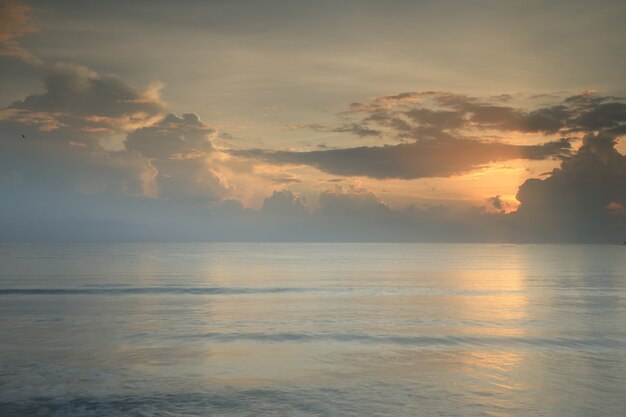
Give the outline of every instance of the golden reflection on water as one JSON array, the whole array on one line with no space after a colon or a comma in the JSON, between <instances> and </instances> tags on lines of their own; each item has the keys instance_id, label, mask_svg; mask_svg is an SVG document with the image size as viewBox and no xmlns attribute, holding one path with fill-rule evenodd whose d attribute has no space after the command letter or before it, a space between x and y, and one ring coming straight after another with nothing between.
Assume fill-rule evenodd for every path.
<instances>
[{"instance_id":1,"label":"golden reflection on water","mask_svg":"<svg viewBox=\"0 0 626 417\"><path fill-rule=\"evenodd\" d=\"M471 351L464 351L459 356L460 361L466 372L477 372L483 375L487 373L497 376L494 380L488 382L503 389L520 389L524 386L518 381L512 381L513 371L519 369L523 364L525 358L521 352L509 350L473 350Z\"/></svg>"},{"instance_id":2,"label":"golden reflection on water","mask_svg":"<svg viewBox=\"0 0 626 417\"><path fill-rule=\"evenodd\" d=\"M529 316L528 308L529 304L525 278L521 268L514 268L493 271L467 272L454 277L448 284L454 287L463 289L471 294L466 294L448 297L447 301L461 310L460 317L465 320L476 321L482 326L470 326L458 330L465 333L479 333L487 335L512 336L522 336L526 334L528 328L523 323ZM488 322L490 326L483 325Z\"/></svg>"},{"instance_id":3,"label":"golden reflection on water","mask_svg":"<svg viewBox=\"0 0 626 417\"><path fill-rule=\"evenodd\" d=\"M235 251L229 245L212 254L189 248L168 261L169 246L156 252L146 249L117 263L118 249L100 262L90 262L89 274L81 269L56 276L43 266L27 271L26 277L38 277L37 288L80 288L82 292L58 295L55 291L2 298L2 311L6 311L0 360L4 375L19 375L11 385L26 398L52 393L67 384L70 398L87 398L94 392L152 401L153 395L183 393L180 405L185 412L190 392L213 399L216 392L228 395L234 405L249 397L261 404L276 403L312 404L327 415L339 415L341 405L361 415L449 415L478 416L619 415L624 408L624 273L622 247L555 247L476 245L397 245L382 249L377 245L359 247L339 245L326 249L261 247L261 255L251 256L260 249L254 245ZM100 287L160 289L146 292L83 293ZM21 285L10 273L5 272L7 289ZM72 248L65 258L73 260L82 248ZM178 291L205 286L209 291ZM188 414L205 415L204 411L189 410Z\"/></svg>"},{"instance_id":4,"label":"golden reflection on water","mask_svg":"<svg viewBox=\"0 0 626 417\"><path fill-rule=\"evenodd\" d=\"M420 276L401 280L396 276L386 276L385 271L365 272L350 284L357 286L353 289L342 284L326 287L323 280L291 282L289 268L277 271L265 266L257 267L254 279L249 272L231 265L223 266L218 262L205 266L208 280L197 284L218 287L289 287L293 288L318 287L319 291L237 294L193 297L184 307L178 305L184 298L170 297L137 298L135 308L144 318L134 332L176 332L167 321L150 320L150 315L175 314L179 307L194 311L193 326L198 334L243 335L243 339L223 340L201 337L178 346L175 352L172 346L139 347L128 346L117 353L135 359L133 368L150 373L165 365L174 374L196 377L204 383L242 387L260 387L282 382L321 384L340 378L363 380L413 380L427 376L457 374L456 385L446 387L451 392L472 392L487 414L499 415L498 409L504 406L502 396L529 388L524 381L525 353L508 347L463 345L463 337L525 337L529 331L523 322L528 319L528 299L524 273L518 259L512 258L507 268L493 269L485 267L452 270L445 275L419 271ZM390 344L384 350L376 343L354 341L349 344L322 337L326 335L349 335L391 335L414 338L419 344L400 346ZM449 334L461 339L461 346L443 346L419 345L420 337L445 337ZM304 343L296 341L246 339L246 335L262 335L301 334L313 336ZM150 281L150 272L147 267L143 275ZM169 365L166 358L177 358Z\"/></svg>"}]
</instances>

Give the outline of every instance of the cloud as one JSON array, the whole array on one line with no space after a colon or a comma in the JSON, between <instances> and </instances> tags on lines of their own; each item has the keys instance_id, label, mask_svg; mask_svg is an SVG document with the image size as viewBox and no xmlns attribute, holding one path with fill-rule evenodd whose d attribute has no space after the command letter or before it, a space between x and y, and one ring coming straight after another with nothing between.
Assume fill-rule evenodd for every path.
<instances>
[{"instance_id":1,"label":"cloud","mask_svg":"<svg viewBox=\"0 0 626 417\"><path fill-rule=\"evenodd\" d=\"M565 126L567 119L571 116L566 107L562 105L549 106L529 111L509 106L503 106L460 95L445 94L445 95L433 95L435 101L447 108L454 109L449 112L462 121L456 127L468 127L486 129L493 129L505 131L556 133ZM439 124L443 129L451 126ZM407 113L411 113L411 109Z\"/></svg>"},{"instance_id":2,"label":"cloud","mask_svg":"<svg viewBox=\"0 0 626 417\"><path fill-rule=\"evenodd\" d=\"M197 115L190 113L179 117L172 114L163 116L165 106L159 97L159 84L143 90L130 86L117 77L99 74L86 68L74 65L55 65L50 68L45 80L45 91L15 102L0 112L1 149L5 160L0 175L18 175L29 183L47 181L52 185L88 192L113 192L167 198L215 198L224 194L227 188L226 181L211 165L210 159L216 154L209 136L216 132L201 121Z\"/></svg>"},{"instance_id":3,"label":"cloud","mask_svg":"<svg viewBox=\"0 0 626 417\"><path fill-rule=\"evenodd\" d=\"M378 179L396 178L405 179L454 176L485 167L492 163L516 159L540 160L565 158L570 154L570 142L583 134L600 131L612 135L626 135L626 104L621 97L601 96L587 92L567 97L555 103L528 109L512 106L513 96L480 98L453 93L425 91L378 97L363 103L352 103L345 117L361 117L330 130L360 136L376 136L396 140L402 143L337 149L324 149L302 152L283 150L250 149L233 151L236 155L257 159L275 165L308 165L330 174L346 176L362 176ZM536 145L518 144L511 140L510 131L541 135L555 139ZM542 96L524 100L547 100ZM311 125L315 129L320 129L319 125Z\"/></svg>"},{"instance_id":4,"label":"cloud","mask_svg":"<svg viewBox=\"0 0 626 417\"><path fill-rule=\"evenodd\" d=\"M101 149L84 145L83 142L75 142L64 137L59 140L48 138L44 140L33 140L37 132L31 132L16 124L0 122L0 182L7 178L19 179L17 187L32 190L47 190L45 195L49 197L52 192L79 191L88 194L99 193L137 195L153 195L153 184L154 171L146 159L140 156L126 152L111 152ZM19 132L24 131L27 139L22 139ZM51 135L47 131L44 135Z\"/></svg>"},{"instance_id":5,"label":"cloud","mask_svg":"<svg viewBox=\"0 0 626 417\"><path fill-rule=\"evenodd\" d=\"M30 7L13 1L2 0L0 3L0 56L6 56L17 57L29 61L36 61L32 54L20 46L19 42L19 38L36 30L30 23Z\"/></svg>"},{"instance_id":6,"label":"cloud","mask_svg":"<svg viewBox=\"0 0 626 417\"><path fill-rule=\"evenodd\" d=\"M275 191L271 196L266 198L263 203L262 210L263 213L281 218L288 217L301 216L309 214L306 198L295 195L294 193L288 190L281 190L279 191Z\"/></svg>"},{"instance_id":7,"label":"cloud","mask_svg":"<svg viewBox=\"0 0 626 417\"><path fill-rule=\"evenodd\" d=\"M37 85L42 73L46 68L45 63L23 47L20 42L24 36L38 30L31 22L31 8L24 4L8 0L0 0L0 106L4 106L11 102L24 96L24 91L33 91L33 86Z\"/></svg>"},{"instance_id":8,"label":"cloud","mask_svg":"<svg viewBox=\"0 0 626 417\"><path fill-rule=\"evenodd\" d=\"M51 186L87 192L112 192L166 199L195 199L210 201L235 195L258 200L263 197L259 192L245 190L256 177L257 186L268 185L270 191L279 184L294 183L300 180L270 167L260 182L251 161L238 161L216 148L213 142L216 130L202 122L197 115L190 113L179 116L165 113L166 106L159 97L160 84L154 84L144 89L134 87L114 76L100 74L85 67L63 64L48 67L44 79L45 90L14 102L0 111L0 144L3 154L0 160L7 160L0 168L0 177L25 179L25 187L46 182Z\"/></svg>"},{"instance_id":9,"label":"cloud","mask_svg":"<svg viewBox=\"0 0 626 417\"><path fill-rule=\"evenodd\" d=\"M156 171L156 182L159 197L176 198L187 197L204 198L213 198L217 196L223 196L228 187L226 181L211 165L211 158L215 150L210 138L215 133L214 129L203 123L196 114L188 113L179 117L171 113L152 125L135 130L128 135L125 144L128 151L139 153L149 161Z\"/></svg>"},{"instance_id":10,"label":"cloud","mask_svg":"<svg viewBox=\"0 0 626 417\"><path fill-rule=\"evenodd\" d=\"M583 144L577 152L563 161L560 168L556 169L545 179L528 179L520 187L516 198L521 202L518 210L510 216L517 228L521 238L527 240L558 241L623 241L626 230L626 216L620 208L626 207L626 156L620 154L615 148L616 141L614 137L605 133L590 133L584 137Z\"/></svg>"},{"instance_id":11,"label":"cloud","mask_svg":"<svg viewBox=\"0 0 626 417\"><path fill-rule=\"evenodd\" d=\"M372 136L378 136L382 133L380 131L355 123L348 124L337 127L330 129L330 131L340 133L350 133L359 136L363 137Z\"/></svg>"},{"instance_id":12,"label":"cloud","mask_svg":"<svg viewBox=\"0 0 626 417\"><path fill-rule=\"evenodd\" d=\"M143 89L131 86L116 76L101 74L75 64L43 66L45 91L20 99L0 111L0 208L0 240L238 240L341 241L604 241L621 237L625 230L626 185L624 157L614 148L618 136L625 133L626 109L621 98L582 93L545 106L515 107L513 97L478 98L439 92L403 93L354 104L338 126L315 124L305 126L315 130L379 138L391 143L340 149L330 148L301 152L287 150L221 149L212 142L217 132L193 113L166 115L166 106L159 97L160 83ZM488 206L469 209L451 206L392 207L376 194L359 186L338 186L325 190L313 189L295 169L294 174L276 166L306 165L340 177L364 176L375 179L447 177L486 167L495 162L515 159L542 160L552 158L563 160L560 167L543 180L529 179L520 188L517 198L521 205L513 214L508 202L499 195L486 200ZM509 132L538 133L553 138L535 146L507 140ZM263 204L259 210L245 208L239 198L247 192ZM571 138L584 137L582 148L572 153ZM285 186L300 190L318 201L310 204L306 198ZM238 190L237 185L257 187L251 192ZM345 178L326 179L335 183Z\"/></svg>"},{"instance_id":13,"label":"cloud","mask_svg":"<svg viewBox=\"0 0 626 417\"><path fill-rule=\"evenodd\" d=\"M468 209L441 205L418 207L393 208L372 192L358 186L336 186L320 193L316 210L304 198L291 190L280 190L265 198L261 210L246 209L238 200L167 199L149 199L121 194L96 193L90 194L68 190L31 189L19 186L20 177L5 177L0 183L0 191L6 203L0 207L0 240L133 240L268 241L351 241L476 242L621 242L626 229L626 158L614 149L614 138L594 133L586 137L582 147L544 180L528 180L521 186L517 197L522 204L517 212L506 214L507 202L497 195L486 202L495 210L476 207Z\"/></svg>"},{"instance_id":14,"label":"cloud","mask_svg":"<svg viewBox=\"0 0 626 417\"><path fill-rule=\"evenodd\" d=\"M173 114L169 114L155 124L131 132L126 139L126 149L138 151L148 158L161 159L192 159L196 153L205 154L213 150L213 146L209 137L215 130L203 123L195 113L187 113L180 117ZM184 155L190 155L190 158L185 158Z\"/></svg>"},{"instance_id":15,"label":"cloud","mask_svg":"<svg viewBox=\"0 0 626 417\"><path fill-rule=\"evenodd\" d=\"M420 125L433 126L447 129L454 128L458 128L464 125L465 121L462 114L456 111L442 110L433 110L425 108L416 108L405 112L406 116Z\"/></svg>"},{"instance_id":16,"label":"cloud","mask_svg":"<svg viewBox=\"0 0 626 417\"><path fill-rule=\"evenodd\" d=\"M514 107L511 102L513 97L508 95L505 106L501 97L481 98L446 92L423 91L402 93L398 95L378 97L367 102L351 104L348 116L361 116L360 120L352 122L355 130L359 127L370 129L387 128L386 134L391 137L419 139L424 128L428 128L453 133L457 136L462 132L479 132L489 130L504 132L514 131L528 133L560 134L564 136L576 132L603 129L609 129L616 133L626 131L626 104L623 97L599 96L592 92L587 92L567 97L558 102L547 105L539 105L535 108ZM543 95L532 97L522 97L525 101L544 100Z\"/></svg>"},{"instance_id":17,"label":"cloud","mask_svg":"<svg viewBox=\"0 0 626 417\"><path fill-rule=\"evenodd\" d=\"M439 140L426 140L394 145L310 151L304 152L262 150L258 149L230 151L235 155L259 159L268 163L282 165L308 165L330 174L345 176L365 176L377 179L397 178L402 179L411 179L433 177L448 177L484 167L493 162L515 159L543 159L561 157L569 152L570 142L564 139L539 145L516 145L494 142L450 138Z\"/></svg>"},{"instance_id":18,"label":"cloud","mask_svg":"<svg viewBox=\"0 0 626 417\"><path fill-rule=\"evenodd\" d=\"M313 209L304 198L288 190L278 190L265 199L263 206L260 210L244 209L238 201L227 200L210 209L208 216L211 220L200 227L210 228L206 235L207 240L219 240L226 236L228 240L319 241L385 242L394 241L424 242L433 241L478 241L494 239L497 235L493 222L488 226L491 220L497 220L497 216L476 210L458 210L450 207L438 206L424 208L408 207L404 209L394 209L382 201L379 197L362 187L350 186L344 187L339 186L319 193L317 209Z\"/></svg>"},{"instance_id":19,"label":"cloud","mask_svg":"<svg viewBox=\"0 0 626 417\"><path fill-rule=\"evenodd\" d=\"M505 214L508 212L512 211L517 208L517 204L510 201L505 200L501 195L495 195L484 200L488 204L483 207L485 211L495 213L501 214Z\"/></svg>"},{"instance_id":20,"label":"cloud","mask_svg":"<svg viewBox=\"0 0 626 417\"><path fill-rule=\"evenodd\" d=\"M500 195L499 195L488 198L486 201L492 206L492 207L501 212L505 209L506 205L506 203L502 200Z\"/></svg>"},{"instance_id":21,"label":"cloud","mask_svg":"<svg viewBox=\"0 0 626 417\"><path fill-rule=\"evenodd\" d=\"M12 114L16 114L27 123L29 115L47 115L61 124L70 124L81 129L127 131L150 124L163 114L165 107L159 97L160 84L154 84L143 90L128 85L117 77L99 74L85 67L67 64L57 64L50 68L44 80L45 92L29 96L24 99L13 103L3 111L3 118L10 118ZM33 118L32 123L36 125L38 121ZM42 127L50 127L49 122Z\"/></svg>"},{"instance_id":22,"label":"cloud","mask_svg":"<svg viewBox=\"0 0 626 417\"><path fill-rule=\"evenodd\" d=\"M311 124L293 124L284 126L283 130L288 131L293 131L303 129L310 129L317 132L350 133L361 137L378 136L382 133L377 130L371 129L362 124L354 123L348 123L337 126L330 126L317 123Z\"/></svg>"},{"instance_id":23,"label":"cloud","mask_svg":"<svg viewBox=\"0 0 626 417\"><path fill-rule=\"evenodd\" d=\"M54 65L45 68L44 91L15 102L0 111L0 162L0 176L16 176L21 178L25 187L77 190L87 193L121 193L131 195L155 195L155 169L147 158L137 152L129 152L124 149L123 140L125 133L155 121L161 117L164 107L158 96L158 88L139 89L129 86L118 78L99 74L86 68L74 65Z\"/></svg>"},{"instance_id":24,"label":"cloud","mask_svg":"<svg viewBox=\"0 0 626 417\"><path fill-rule=\"evenodd\" d=\"M271 182L277 184L295 184L302 183L302 180L292 177L274 177L269 179Z\"/></svg>"},{"instance_id":25,"label":"cloud","mask_svg":"<svg viewBox=\"0 0 626 417\"><path fill-rule=\"evenodd\" d=\"M365 214L388 212L390 209L379 197L363 188L352 186L345 187L337 185L334 189L322 192L319 196L320 212L327 214L336 214L355 215L359 216Z\"/></svg>"},{"instance_id":26,"label":"cloud","mask_svg":"<svg viewBox=\"0 0 626 417\"><path fill-rule=\"evenodd\" d=\"M136 130L129 135L129 149L113 151L95 147L77 146L67 139L25 140L15 133L14 124L0 122L0 199L3 203L0 212L2 217L0 239L19 240L24 239L47 240L89 240L200 239L201 233L207 232L207 207L225 197L227 193L225 181L214 169L212 161L216 154L209 139L213 129L202 123L195 114L187 114L181 117L169 115L150 127ZM59 131L39 133L43 135L57 135ZM35 132L26 132L27 137L34 136ZM154 224L159 224L158 231L154 231Z\"/></svg>"}]
</instances>

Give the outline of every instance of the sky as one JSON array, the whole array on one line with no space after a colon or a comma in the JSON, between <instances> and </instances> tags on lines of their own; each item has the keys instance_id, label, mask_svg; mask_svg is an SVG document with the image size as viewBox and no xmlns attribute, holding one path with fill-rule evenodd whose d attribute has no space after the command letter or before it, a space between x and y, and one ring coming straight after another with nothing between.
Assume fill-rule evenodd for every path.
<instances>
[{"instance_id":1,"label":"sky","mask_svg":"<svg viewBox=\"0 0 626 417\"><path fill-rule=\"evenodd\" d=\"M626 5L623 1L316 1L21 1L0 0L0 241L387 241L620 243L626 239Z\"/></svg>"}]
</instances>

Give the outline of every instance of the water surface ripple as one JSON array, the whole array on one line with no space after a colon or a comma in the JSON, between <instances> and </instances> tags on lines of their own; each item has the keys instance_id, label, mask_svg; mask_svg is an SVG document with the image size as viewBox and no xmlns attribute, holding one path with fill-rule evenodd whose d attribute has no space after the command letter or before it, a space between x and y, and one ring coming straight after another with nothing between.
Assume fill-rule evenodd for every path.
<instances>
[{"instance_id":1,"label":"water surface ripple","mask_svg":"<svg viewBox=\"0 0 626 417\"><path fill-rule=\"evenodd\" d=\"M626 247L605 245L377 244L86 244L66 245L0 244L0 416L385 416L623 416L626 409Z\"/></svg>"}]
</instances>

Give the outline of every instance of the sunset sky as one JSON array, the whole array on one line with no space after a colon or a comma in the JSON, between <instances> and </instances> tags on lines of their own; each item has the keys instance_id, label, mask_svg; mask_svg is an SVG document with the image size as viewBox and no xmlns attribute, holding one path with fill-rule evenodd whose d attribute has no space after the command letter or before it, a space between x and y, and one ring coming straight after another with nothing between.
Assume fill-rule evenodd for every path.
<instances>
[{"instance_id":1,"label":"sunset sky","mask_svg":"<svg viewBox=\"0 0 626 417\"><path fill-rule=\"evenodd\" d=\"M622 1L238 1L26 1L0 1L0 240L295 240L619 242L626 239L626 3Z\"/></svg>"}]
</instances>

